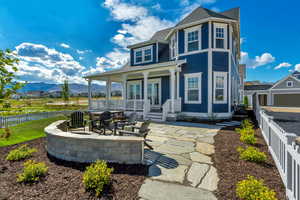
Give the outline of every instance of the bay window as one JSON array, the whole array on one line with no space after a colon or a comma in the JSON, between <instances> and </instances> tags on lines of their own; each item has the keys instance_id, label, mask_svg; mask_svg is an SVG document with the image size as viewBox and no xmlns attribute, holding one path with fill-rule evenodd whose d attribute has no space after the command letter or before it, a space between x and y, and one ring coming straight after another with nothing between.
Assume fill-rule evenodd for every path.
<instances>
[{"instance_id":1,"label":"bay window","mask_svg":"<svg viewBox=\"0 0 300 200\"><path fill-rule=\"evenodd\" d=\"M185 103L189 104L193 104L198 103L196 104L201 104L201 77L202 73L193 73L189 74L185 74Z\"/></svg>"},{"instance_id":2,"label":"bay window","mask_svg":"<svg viewBox=\"0 0 300 200\"><path fill-rule=\"evenodd\" d=\"M185 52L190 52L197 51L201 49L200 46L201 30L201 26L196 26L191 28L185 29Z\"/></svg>"},{"instance_id":3,"label":"bay window","mask_svg":"<svg viewBox=\"0 0 300 200\"><path fill-rule=\"evenodd\" d=\"M222 104L227 103L227 72L214 72L214 103L217 104Z\"/></svg>"},{"instance_id":4,"label":"bay window","mask_svg":"<svg viewBox=\"0 0 300 200\"><path fill-rule=\"evenodd\" d=\"M214 47L220 49L227 49L227 24L225 24L215 23L214 26L214 39L215 37L214 43Z\"/></svg>"}]
</instances>

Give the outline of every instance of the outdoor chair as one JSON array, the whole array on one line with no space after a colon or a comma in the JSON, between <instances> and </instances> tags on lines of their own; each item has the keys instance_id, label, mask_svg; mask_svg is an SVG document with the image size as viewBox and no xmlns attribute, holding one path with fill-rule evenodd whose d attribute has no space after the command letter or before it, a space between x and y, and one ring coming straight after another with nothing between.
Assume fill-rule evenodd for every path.
<instances>
[{"instance_id":1,"label":"outdoor chair","mask_svg":"<svg viewBox=\"0 0 300 200\"><path fill-rule=\"evenodd\" d=\"M118 123L118 127L122 129L123 131L124 129L124 127L127 126L135 126L137 123L137 114L135 113L131 113L130 115L123 120L119 121Z\"/></svg>"},{"instance_id":2,"label":"outdoor chair","mask_svg":"<svg viewBox=\"0 0 300 200\"><path fill-rule=\"evenodd\" d=\"M105 134L106 134L106 130L111 130L109 131L114 132L114 128L113 119L111 112L107 111L103 112L100 116L100 122L99 129Z\"/></svg>"},{"instance_id":3,"label":"outdoor chair","mask_svg":"<svg viewBox=\"0 0 300 200\"><path fill-rule=\"evenodd\" d=\"M90 121L89 126L89 131L96 132L97 132L97 131L99 128L100 124L100 120L99 116L92 114L94 113L89 113L89 117Z\"/></svg>"},{"instance_id":4,"label":"outdoor chair","mask_svg":"<svg viewBox=\"0 0 300 200\"><path fill-rule=\"evenodd\" d=\"M150 122L148 119L147 121L143 122L141 126L140 127L134 126L132 126L132 131L120 130L119 129L119 134L120 136L127 135L131 135L139 137L143 137L144 139L144 143L149 149L153 150L153 147L147 143L146 138L150 130L149 128Z\"/></svg>"},{"instance_id":5,"label":"outdoor chair","mask_svg":"<svg viewBox=\"0 0 300 200\"><path fill-rule=\"evenodd\" d=\"M70 119L71 118L68 122L67 120L67 131L71 129L82 128L84 128L84 133L85 131L85 127L87 123L87 122L84 118L84 113L80 111L76 111L76 112L71 113Z\"/></svg>"}]
</instances>

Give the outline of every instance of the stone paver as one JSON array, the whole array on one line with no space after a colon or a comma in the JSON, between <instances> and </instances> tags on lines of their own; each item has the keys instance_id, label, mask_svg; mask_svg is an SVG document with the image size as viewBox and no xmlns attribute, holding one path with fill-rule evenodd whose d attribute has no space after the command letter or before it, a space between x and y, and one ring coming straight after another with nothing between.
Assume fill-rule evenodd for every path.
<instances>
[{"instance_id":1,"label":"stone paver","mask_svg":"<svg viewBox=\"0 0 300 200\"><path fill-rule=\"evenodd\" d=\"M196 150L201 153L203 154L210 155L214 154L215 150L214 146L210 144L201 142L197 142Z\"/></svg>"},{"instance_id":2,"label":"stone paver","mask_svg":"<svg viewBox=\"0 0 300 200\"><path fill-rule=\"evenodd\" d=\"M145 150L144 157L146 164L150 165L148 177L142 186L139 192L139 198L146 200L181 200L185 199L194 200L215 200L216 198L212 192L217 189L218 178L217 172L212 165L212 160L210 156L214 153L214 141L213 137L217 134L218 128L217 126L177 122L163 124L155 123L151 123L150 128L151 130L147 138L149 144L153 146L154 150Z\"/></svg>"},{"instance_id":3,"label":"stone paver","mask_svg":"<svg viewBox=\"0 0 300 200\"><path fill-rule=\"evenodd\" d=\"M219 180L216 168L215 168L212 166L211 165L209 172L208 172L199 186L199 188L205 189L211 191L213 191L217 189L217 187Z\"/></svg>"},{"instance_id":4,"label":"stone paver","mask_svg":"<svg viewBox=\"0 0 300 200\"><path fill-rule=\"evenodd\" d=\"M203 163L212 164L211 157L205 155L198 152L192 152L191 154L190 152L190 157L193 162L198 162Z\"/></svg>"},{"instance_id":5,"label":"stone paver","mask_svg":"<svg viewBox=\"0 0 300 200\"><path fill-rule=\"evenodd\" d=\"M190 183L191 186L196 187L200 182L207 172L209 168L209 165L205 164L202 164L194 162L190 168L187 175L187 179Z\"/></svg>"},{"instance_id":6,"label":"stone paver","mask_svg":"<svg viewBox=\"0 0 300 200\"><path fill-rule=\"evenodd\" d=\"M217 200L215 196L211 192L197 188L190 187L176 184L162 182L149 179L148 178L142 186L139 192L139 197L149 200Z\"/></svg>"}]
</instances>

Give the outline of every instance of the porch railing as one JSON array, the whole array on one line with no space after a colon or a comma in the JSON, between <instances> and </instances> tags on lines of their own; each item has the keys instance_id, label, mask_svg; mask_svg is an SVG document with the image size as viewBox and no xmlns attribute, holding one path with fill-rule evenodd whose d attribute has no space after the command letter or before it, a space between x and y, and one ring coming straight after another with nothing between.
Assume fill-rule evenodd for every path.
<instances>
[{"instance_id":1,"label":"porch railing","mask_svg":"<svg viewBox=\"0 0 300 200\"><path fill-rule=\"evenodd\" d=\"M117 110L136 111L140 111L140 112L144 111L145 105L145 104L144 100L91 100L90 103L89 109L92 110L99 110L103 111L108 110Z\"/></svg>"},{"instance_id":2,"label":"porch railing","mask_svg":"<svg viewBox=\"0 0 300 200\"><path fill-rule=\"evenodd\" d=\"M163 105L162 107L163 113L163 121L165 121L167 117L167 116L172 110L172 101L171 99L167 99ZM179 98L174 100L174 112L176 113L181 112L181 104L182 106L181 102L181 98Z\"/></svg>"}]
</instances>

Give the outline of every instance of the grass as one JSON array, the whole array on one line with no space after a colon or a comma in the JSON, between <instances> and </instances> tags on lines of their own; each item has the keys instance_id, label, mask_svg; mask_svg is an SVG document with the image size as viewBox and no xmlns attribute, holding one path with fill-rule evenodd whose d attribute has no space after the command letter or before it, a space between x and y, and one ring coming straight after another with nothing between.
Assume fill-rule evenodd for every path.
<instances>
[{"instance_id":1,"label":"grass","mask_svg":"<svg viewBox=\"0 0 300 200\"><path fill-rule=\"evenodd\" d=\"M45 137L44 128L53 122L60 120L66 119L66 117L64 116L59 116L57 117L49 118L47 119L37 120L26 122L16 126L10 127L11 133L12 133L9 139L0 139L0 147L2 147L20 143L31 140L43 137ZM0 130L0 134L3 134L3 130Z\"/></svg>"}]
</instances>

